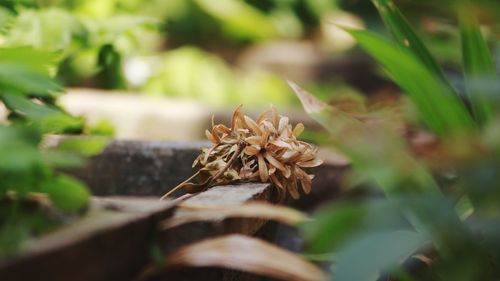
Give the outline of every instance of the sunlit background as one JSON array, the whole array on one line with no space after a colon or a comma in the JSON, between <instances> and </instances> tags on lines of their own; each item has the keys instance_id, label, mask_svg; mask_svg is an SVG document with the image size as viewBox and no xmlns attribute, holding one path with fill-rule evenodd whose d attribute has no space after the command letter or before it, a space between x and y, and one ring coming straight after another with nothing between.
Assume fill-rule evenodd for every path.
<instances>
[{"instance_id":1,"label":"sunlit background","mask_svg":"<svg viewBox=\"0 0 500 281\"><path fill-rule=\"evenodd\" d=\"M201 138L212 113L224 120L237 105L243 104L246 109L258 113L272 104L300 119L306 118L300 109L298 101L287 86L286 79L294 80L326 97L333 91L339 95L355 94L358 89L377 91L382 84L372 71L370 60L353 50L354 40L337 26L363 27L366 21L375 21L373 8L365 1L285 0L253 1L223 0L175 0L163 1L119 0L31 1L6 1L0 11L1 18L0 25L5 31L0 38L3 46L17 46L28 45L60 52L61 60L57 77L68 89L68 93L59 100L70 113L85 116L90 123L112 128L117 138L183 140Z\"/></svg>"},{"instance_id":2,"label":"sunlit background","mask_svg":"<svg viewBox=\"0 0 500 281\"><path fill-rule=\"evenodd\" d=\"M355 0L152 0L25 0L21 1L3 1L0 10L0 25L4 31L0 38L3 46L18 46L27 45L59 52L61 59L57 77L68 89L68 95L63 96L59 102L71 113L85 116L91 124L113 128L117 138L186 140L200 138L213 113L223 122L236 106L243 104L248 112L259 113L272 104L298 119L309 120L301 112L298 101L285 83L287 79L293 80L328 101L349 98L358 99L363 95L388 97L396 90L369 58L357 49L354 41L341 27L368 27L379 32L385 32L371 1ZM432 1L401 1L400 5L423 35L431 50L450 70L450 76L454 75L453 69L460 61L458 34L449 10L449 0L439 4ZM492 21L496 6L487 6L483 15L485 21Z\"/></svg>"}]
</instances>

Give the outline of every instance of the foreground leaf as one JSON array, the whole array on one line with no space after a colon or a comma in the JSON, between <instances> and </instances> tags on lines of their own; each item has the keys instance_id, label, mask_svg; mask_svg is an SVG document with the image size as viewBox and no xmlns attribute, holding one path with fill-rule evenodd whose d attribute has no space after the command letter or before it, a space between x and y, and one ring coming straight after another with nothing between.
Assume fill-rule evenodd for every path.
<instances>
[{"instance_id":1,"label":"foreground leaf","mask_svg":"<svg viewBox=\"0 0 500 281\"><path fill-rule=\"evenodd\" d=\"M57 209L62 211L72 213L77 212L81 210L88 204L90 197L90 193L83 184L79 181L71 177L63 175L60 175L49 181L42 183L42 192L47 193L51 201Z\"/></svg>"},{"instance_id":2,"label":"foreground leaf","mask_svg":"<svg viewBox=\"0 0 500 281\"><path fill-rule=\"evenodd\" d=\"M441 135L446 134L454 134L470 130L475 128L475 124L465 106L450 87L449 87L422 63L410 52L392 43L369 31L350 29L349 32L368 53L378 61L391 76L396 83L406 92L419 111L419 115L425 124L436 133Z\"/></svg>"},{"instance_id":3,"label":"foreground leaf","mask_svg":"<svg viewBox=\"0 0 500 281\"><path fill-rule=\"evenodd\" d=\"M397 200L391 201L383 199L358 202L340 202L319 210L318 212L314 214L314 219L300 225L301 230L303 231L308 242L308 252L312 254L319 254L332 251L336 251L342 245L356 238L359 233L364 233L385 231L401 229L411 229L411 226L402 213L400 204Z\"/></svg>"},{"instance_id":4,"label":"foreground leaf","mask_svg":"<svg viewBox=\"0 0 500 281\"><path fill-rule=\"evenodd\" d=\"M180 204L178 207L178 211L189 211L181 216L172 218L164 223L164 227L168 228L195 221L220 220L230 217L245 218L260 218L274 220L283 223L293 225L306 221L308 218L306 214L288 207L280 206L262 202L253 202L242 205L219 207L203 206Z\"/></svg>"},{"instance_id":5,"label":"foreground leaf","mask_svg":"<svg viewBox=\"0 0 500 281\"><path fill-rule=\"evenodd\" d=\"M21 48L0 48L0 89L4 92L14 93L19 95L34 94L38 96L52 96L56 95L61 91L61 87L50 78L50 72L57 61L57 55L52 52L48 52L25 47Z\"/></svg>"},{"instance_id":6,"label":"foreground leaf","mask_svg":"<svg viewBox=\"0 0 500 281\"><path fill-rule=\"evenodd\" d=\"M214 266L235 269L272 277L284 280L307 281L313 281L328 280L327 276L319 268L303 259L296 254L277 247L267 242L246 236L234 234L200 242L184 247L168 256L167 263L170 266L183 266L206 267Z\"/></svg>"},{"instance_id":7,"label":"foreground leaf","mask_svg":"<svg viewBox=\"0 0 500 281\"><path fill-rule=\"evenodd\" d=\"M427 169L412 156L401 134L390 119L381 121L377 123L365 123L336 108L324 103L294 83L288 82L301 101L306 112L326 129L331 135L333 144L350 158L355 167L356 175L375 182L390 196L406 192L415 193L424 192L439 193L439 187ZM385 159L385 165L381 165L380 159Z\"/></svg>"},{"instance_id":8,"label":"foreground leaf","mask_svg":"<svg viewBox=\"0 0 500 281\"><path fill-rule=\"evenodd\" d=\"M333 279L337 281L349 281L353 280L360 281L374 281L384 271L391 269L408 257L426 242L426 237L416 232L410 231L389 231L385 232L366 233L351 243L347 244L336 257L336 262L333 268Z\"/></svg>"},{"instance_id":9,"label":"foreground leaf","mask_svg":"<svg viewBox=\"0 0 500 281\"><path fill-rule=\"evenodd\" d=\"M491 101L496 94L496 90L489 86L495 82L498 78L491 54L486 41L481 32L479 23L475 17L470 11L470 6L468 10L464 5L460 12L460 29L462 44L462 52L465 77L467 89L467 93L472 104L472 107L475 118L482 124L491 117L493 111Z\"/></svg>"},{"instance_id":10,"label":"foreground leaf","mask_svg":"<svg viewBox=\"0 0 500 281\"><path fill-rule=\"evenodd\" d=\"M425 66L444 82L448 83L440 67L422 41L420 40L407 20L402 14L392 0L372 0L386 26L393 35L399 44L401 46L409 50L426 65Z\"/></svg>"}]
</instances>

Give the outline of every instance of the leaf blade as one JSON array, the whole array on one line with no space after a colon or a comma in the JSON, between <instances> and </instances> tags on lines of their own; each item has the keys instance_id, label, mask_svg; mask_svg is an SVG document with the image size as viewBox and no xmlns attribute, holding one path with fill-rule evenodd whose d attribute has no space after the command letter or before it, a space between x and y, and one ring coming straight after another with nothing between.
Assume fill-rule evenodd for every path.
<instances>
[{"instance_id":1,"label":"leaf blade","mask_svg":"<svg viewBox=\"0 0 500 281\"><path fill-rule=\"evenodd\" d=\"M433 57L430 52L424 44L419 38L407 20L397 7L392 0L372 0L386 26L390 31L400 46L409 50L425 64L427 68L445 82L448 83L439 65Z\"/></svg>"},{"instance_id":2,"label":"leaf blade","mask_svg":"<svg viewBox=\"0 0 500 281\"><path fill-rule=\"evenodd\" d=\"M405 91L416 106L419 112L420 117L427 126L438 134L454 133L466 131L476 128L476 125L470 115L465 106L452 90L423 65L412 53L392 43L369 31L349 29L347 31L357 40L361 47L383 66L386 71L390 74L395 82Z\"/></svg>"},{"instance_id":3,"label":"leaf blade","mask_svg":"<svg viewBox=\"0 0 500 281\"><path fill-rule=\"evenodd\" d=\"M481 124L491 118L493 110L491 102L491 98L496 93L489 87L484 87L483 82L490 83L498 78L492 56L485 39L481 32L480 26L474 15L465 7L461 7L459 11L460 25L460 30L462 49L462 57L464 68L465 79L467 94L472 104L472 108L475 117Z\"/></svg>"},{"instance_id":4,"label":"leaf blade","mask_svg":"<svg viewBox=\"0 0 500 281\"><path fill-rule=\"evenodd\" d=\"M320 269L293 253L279 248L267 242L242 235L234 234L204 241L189 245L173 253L166 258L169 266L214 266L227 267L287 280L308 281L319 281L328 280L327 276Z\"/></svg>"}]
</instances>

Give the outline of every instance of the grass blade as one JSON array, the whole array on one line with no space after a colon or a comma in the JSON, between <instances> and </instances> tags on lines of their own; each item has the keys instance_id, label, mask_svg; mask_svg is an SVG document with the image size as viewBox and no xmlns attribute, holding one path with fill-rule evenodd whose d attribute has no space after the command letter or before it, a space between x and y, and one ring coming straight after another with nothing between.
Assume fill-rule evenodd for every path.
<instances>
[{"instance_id":1,"label":"grass blade","mask_svg":"<svg viewBox=\"0 0 500 281\"><path fill-rule=\"evenodd\" d=\"M495 94L489 86L484 87L497 79L497 75L491 54L486 41L481 32L479 23L473 14L465 7L461 7L459 12L460 22L460 29L462 44L462 56L467 90L467 94L472 104L473 114L477 121L481 124L488 120L492 114L492 110L491 97Z\"/></svg>"},{"instance_id":2,"label":"grass blade","mask_svg":"<svg viewBox=\"0 0 500 281\"><path fill-rule=\"evenodd\" d=\"M449 87L422 63L410 52L392 43L369 31L348 29L350 33L367 52L379 62L392 77L393 79L409 96L418 109L420 117L426 125L436 133L441 135L449 133L452 134L469 130L475 127L475 123L463 103L456 95L453 90Z\"/></svg>"},{"instance_id":3,"label":"grass blade","mask_svg":"<svg viewBox=\"0 0 500 281\"><path fill-rule=\"evenodd\" d=\"M424 44L418 37L406 19L395 5L392 0L372 0L386 26L390 31L401 46L410 50L416 57L420 59L425 66L436 75L445 82L448 83L440 67Z\"/></svg>"}]
</instances>

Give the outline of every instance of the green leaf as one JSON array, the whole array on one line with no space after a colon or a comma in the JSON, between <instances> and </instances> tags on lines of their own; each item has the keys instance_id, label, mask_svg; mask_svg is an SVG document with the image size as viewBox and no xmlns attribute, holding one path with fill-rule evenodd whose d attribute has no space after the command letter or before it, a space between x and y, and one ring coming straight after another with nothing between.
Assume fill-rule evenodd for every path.
<instances>
[{"instance_id":1,"label":"green leaf","mask_svg":"<svg viewBox=\"0 0 500 281\"><path fill-rule=\"evenodd\" d=\"M415 57L411 52L392 43L369 31L357 30L348 29L348 31L370 55L374 57L384 68L389 73L393 79L408 95L418 109L420 117L426 125L436 133L442 135L459 133L476 128L475 123L463 103L448 86Z\"/></svg>"},{"instance_id":2,"label":"green leaf","mask_svg":"<svg viewBox=\"0 0 500 281\"><path fill-rule=\"evenodd\" d=\"M195 0L196 4L207 13L222 22L225 29L230 33L241 38L260 39L265 39L270 38L276 35L277 31L272 21L258 10L243 1L233 0L221 0L217 1L205 0Z\"/></svg>"},{"instance_id":3,"label":"green leaf","mask_svg":"<svg viewBox=\"0 0 500 281\"><path fill-rule=\"evenodd\" d=\"M401 261L409 256L426 242L426 237L416 232L410 231L385 231L381 232L368 232L351 243L347 244L336 257L336 262L333 268L333 280L340 281L349 281L353 280L362 281L375 281L381 272L391 269L398 265Z\"/></svg>"},{"instance_id":4,"label":"green leaf","mask_svg":"<svg viewBox=\"0 0 500 281\"><path fill-rule=\"evenodd\" d=\"M77 180L73 178L68 176L61 175L42 183L42 192L47 193L52 202L56 208L64 212L73 213L79 211L88 204L90 198L90 194L86 188L82 183Z\"/></svg>"},{"instance_id":5,"label":"green leaf","mask_svg":"<svg viewBox=\"0 0 500 281\"><path fill-rule=\"evenodd\" d=\"M8 94L4 94L0 96L8 109L25 118L30 122L39 125L40 129L45 133L67 133L78 132L84 129L84 119L72 116L57 107L40 103L36 103L28 98L18 95Z\"/></svg>"},{"instance_id":6,"label":"green leaf","mask_svg":"<svg viewBox=\"0 0 500 281\"><path fill-rule=\"evenodd\" d=\"M333 144L349 157L356 169L358 179L362 176L378 184L386 194L391 196L402 193L408 193L415 194L423 192L439 193L439 188L432 175L424 166L415 159L409 150L403 137L392 126L391 122L384 122L380 120L376 123L365 123L342 111L321 101L289 80L289 84L301 101L306 112L326 129L331 135ZM385 159L384 165L380 164L380 159Z\"/></svg>"},{"instance_id":7,"label":"green leaf","mask_svg":"<svg viewBox=\"0 0 500 281\"><path fill-rule=\"evenodd\" d=\"M360 233L371 231L394 230L404 228L411 228L401 212L400 207L398 203L380 199L360 202L341 203L337 203L321 209L314 215L314 220L301 224L300 226L308 242L308 253L323 253L337 250L340 246L353 239Z\"/></svg>"},{"instance_id":8,"label":"green leaf","mask_svg":"<svg viewBox=\"0 0 500 281\"><path fill-rule=\"evenodd\" d=\"M386 26L390 31L401 46L409 50L431 71L444 82L448 83L440 67L426 47L416 34L407 20L402 14L392 0L372 0Z\"/></svg>"},{"instance_id":9,"label":"green leaf","mask_svg":"<svg viewBox=\"0 0 500 281\"><path fill-rule=\"evenodd\" d=\"M38 96L53 96L60 92L61 88L58 84L54 82L50 74L54 67L57 60L57 54L25 47L19 48L0 48L0 90L21 95L34 94Z\"/></svg>"},{"instance_id":10,"label":"green leaf","mask_svg":"<svg viewBox=\"0 0 500 281\"><path fill-rule=\"evenodd\" d=\"M476 120L482 124L490 119L493 111L493 104L490 102L497 93L497 89L486 86L498 80L498 78L491 54L486 41L481 32L480 25L468 6L463 6L459 12L460 16L460 29L462 44L462 56L464 68L467 93L472 105L473 112Z\"/></svg>"},{"instance_id":11,"label":"green leaf","mask_svg":"<svg viewBox=\"0 0 500 281\"><path fill-rule=\"evenodd\" d=\"M30 46L52 50L61 50L68 51L70 46L73 42L74 37L78 35L82 37L86 36L85 30L77 17L69 11L58 8L50 7L52 8L30 9L20 9L17 16L6 33L5 40L5 44L9 46Z\"/></svg>"},{"instance_id":12,"label":"green leaf","mask_svg":"<svg viewBox=\"0 0 500 281\"><path fill-rule=\"evenodd\" d=\"M71 152L77 153L88 157L96 155L102 152L108 143L110 138L98 136L88 136L84 137L78 136L80 137L68 137L62 140L57 146L58 150L66 151Z\"/></svg>"}]
</instances>

